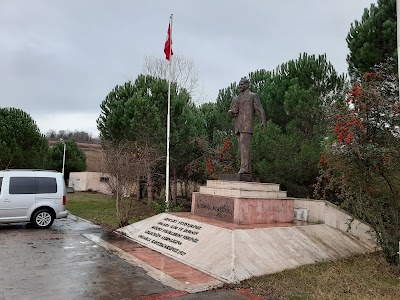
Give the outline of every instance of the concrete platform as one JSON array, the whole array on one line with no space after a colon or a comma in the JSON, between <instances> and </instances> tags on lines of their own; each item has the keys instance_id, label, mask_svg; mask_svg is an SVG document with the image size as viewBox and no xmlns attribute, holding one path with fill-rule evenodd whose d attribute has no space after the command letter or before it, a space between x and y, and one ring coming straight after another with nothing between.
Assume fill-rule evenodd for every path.
<instances>
[{"instance_id":1,"label":"concrete platform","mask_svg":"<svg viewBox=\"0 0 400 300\"><path fill-rule=\"evenodd\" d=\"M262 199L278 199L287 197L287 191L280 191L280 187L278 184L270 183L260 183L252 182L234 181L212 180L208 180L206 186L201 186L198 193L213 195L225 196L234 197L253 198Z\"/></svg>"},{"instance_id":2,"label":"concrete platform","mask_svg":"<svg viewBox=\"0 0 400 300\"><path fill-rule=\"evenodd\" d=\"M377 250L373 244L345 233L326 224L309 224L302 222L279 224L265 224L245 225L233 224L192 215L188 213L163 213L117 230L117 232L138 243L212 276L221 282L234 283L256 276L279 272L285 269L318 262L334 260Z\"/></svg>"},{"instance_id":3,"label":"concrete platform","mask_svg":"<svg viewBox=\"0 0 400 300\"><path fill-rule=\"evenodd\" d=\"M200 188L199 192L205 194L222 196L235 197L249 198L264 199L278 199L287 197L287 191L257 191L238 189L230 189L216 188L204 186Z\"/></svg>"},{"instance_id":4,"label":"concrete platform","mask_svg":"<svg viewBox=\"0 0 400 300\"><path fill-rule=\"evenodd\" d=\"M240 190L255 191L280 191L280 184L270 183L248 182L234 181L212 180L207 180L206 186L211 188L226 189Z\"/></svg>"},{"instance_id":5,"label":"concrete platform","mask_svg":"<svg viewBox=\"0 0 400 300\"><path fill-rule=\"evenodd\" d=\"M250 174L237 173L235 174L223 174L219 175L218 179L220 180L229 181L237 181L252 182L254 181L254 177Z\"/></svg>"}]
</instances>

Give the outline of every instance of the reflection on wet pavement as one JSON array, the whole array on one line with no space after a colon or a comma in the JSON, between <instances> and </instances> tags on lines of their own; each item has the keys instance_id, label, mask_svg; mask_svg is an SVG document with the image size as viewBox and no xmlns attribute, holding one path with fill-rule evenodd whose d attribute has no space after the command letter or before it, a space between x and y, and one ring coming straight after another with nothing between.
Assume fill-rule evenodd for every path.
<instances>
[{"instance_id":1,"label":"reflection on wet pavement","mask_svg":"<svg viewBox=\"0 0 400 300\"><path fill-rule=\"evenodd\" d=\"M168 299L185 300L213 299L218 300L228 299L232 300L261 299L256 296L232 290L215 290L192 294L169 287L150 277L144 269L130 264L86 238L83 234L96 235L128 252L135 251L141 255L141 259L158 268L168 270L168 265L172 266L170 275L182 280L196 284L204 284L208 279L202 275L195 274L184 265L178 269L172 260L113 233L103 231L102 228L87 221L71 215L67 219L55 220L51 228L43 230L35 229L26 224L0 225L0 300L43 300L48 299L63 300L86 299L117 300L121 299L138 300L164 300Z\"/></svg>"},{"instance_id":2,"label":"reflection on wet pavement","mask_svg":"<svg viewBox=\"0 0 400 300\"><path fill-rule=\"evenodd\" d=\"M72 218L56 220L51 228L44 230L31 229L25 225L0 225L0 299L130 299L143 295L162 293L172 289L147 276L144 270L133 266L118 258L82 236L82 232L102 232L101 228L93 224Z\"/></svg>"}]
</instances>

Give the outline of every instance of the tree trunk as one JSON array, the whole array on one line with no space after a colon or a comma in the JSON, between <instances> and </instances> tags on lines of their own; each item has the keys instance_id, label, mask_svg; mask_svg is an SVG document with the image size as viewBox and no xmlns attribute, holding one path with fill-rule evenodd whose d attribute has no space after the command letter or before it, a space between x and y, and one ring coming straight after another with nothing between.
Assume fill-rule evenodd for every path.
<instances>
[{"instance_id":1,"label":"tree trunk","mask_svg":"<svg viewBox=\"0 0 400 300\"><path fill-rule=\"evenodd\" d=\"M173 182L172 197L172 201L174 206L178 205L177 204L177 172L175 166L173 169Z\"/></svg>"},{"instance_id":2,"label":"tree trunk","mask_svg":"<svg viewBox=\"0 0 400 300\"><path fill-rule=\"evenodd\" d=\"M118 222L118 226L121 227L122 227L122 223L121 210L120 203L121 199L120 198L119 187L117 188L116 197L116 214Z\"/></svg>"},{"instance_id":3,"label":"tree trunk","mask_svg":"<svg viewBox=\"0 0 400 300\"><path fill-rule=\"evenodd\" d=\"M117 191L115 204L116 206L116 216L119 222L120 219L119 206L119 196Z\"/></svg>"},{"instance_id":4,"label":"tree trunk","mask_svg":"<svg viewBox=\"0 0 400 300\"><path fill-rule=\"evenodd\" d=\"M187 180L185 182L185 197L186 199L190 199L189 195L190 193L189 189L190 187L190 182L191 181Z\"/></svg>"},{"instance_id":5,"label":"tree trunk","mask_svg":"<svg viewBox=\"0 0 400 300\"><path fill-rule=\"evenodd\" d=\"M148 205L150 205L154 198L153 191L153 182L151 174L151 169L149 166L147 169L147 193Z\"/></svg>"},{"instance_id":6,"label":"tree trunk","mask_svg":"<svg viewBox=\"0 0 400 300\"><path fill-rule=\"evenodd\" d=\"M137 176L137 199L140 200L141 200L141 189L140 176Z\"/></svg>"}]
</instances>

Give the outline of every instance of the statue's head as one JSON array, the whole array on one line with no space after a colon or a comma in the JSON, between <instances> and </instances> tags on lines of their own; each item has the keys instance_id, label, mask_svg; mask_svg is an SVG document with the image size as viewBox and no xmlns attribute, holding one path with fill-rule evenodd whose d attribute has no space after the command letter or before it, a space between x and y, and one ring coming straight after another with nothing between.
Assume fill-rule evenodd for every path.
<instances>
[{"instance_id":1,"label":"statue's head","mask_svg":"<svg viewBox=\"0 0 400 300\"><path fill-rule=\"evenodd\" d=\"M239 83L239 90L242 92L248 89L249 87L250 82L249 81L248 79L244 77L244 78L241 79Z\"/></svg>"}]
</instances>

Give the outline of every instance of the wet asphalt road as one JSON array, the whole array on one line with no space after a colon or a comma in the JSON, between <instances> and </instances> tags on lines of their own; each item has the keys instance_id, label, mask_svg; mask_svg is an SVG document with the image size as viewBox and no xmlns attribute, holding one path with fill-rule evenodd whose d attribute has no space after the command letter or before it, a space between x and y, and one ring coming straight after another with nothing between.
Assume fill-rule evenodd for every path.
<instances>
[{"instance_id":1,"label":"wet asphalt road","mask_svg":"<svg viewBox=\"0 0 400 300\"><path fill-rule=\"evenodd\" d=\"M139 296L160 293L172 290L151 278L140 268L131 265L83 237L82 233L100 233L102 229L90 223L71 216L69 218L55 221L51 228L44 230L33 229L26 225L0 225L0 299L118 299L133 299Z\"/></svg>"},{"instance_id":2,"label":"wet asphalt road","mask_svg":"<svg viewBox=\"0 0 400 300\"><path fill-rule=\"evenodd\" d=\"M233 291L219 290L193 294L188 294L164 285L147 275L145 271L139 267L134 266L117 257L83 236L83 234L91 233L102 234L102 228L72 215L65 219L56 220L51 228L43 230L35 229L26 224L4 225L0 223L0 300L31 299L69 299L100 299L109 300L130 299L147 300L180 299L184 300L207 299L220 299L243 300L249 298Z\"/></svg>"}]
</instances>

